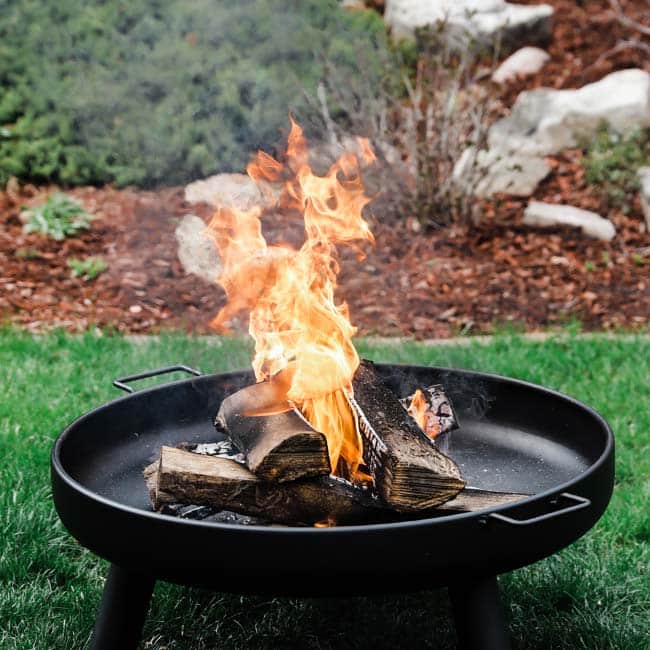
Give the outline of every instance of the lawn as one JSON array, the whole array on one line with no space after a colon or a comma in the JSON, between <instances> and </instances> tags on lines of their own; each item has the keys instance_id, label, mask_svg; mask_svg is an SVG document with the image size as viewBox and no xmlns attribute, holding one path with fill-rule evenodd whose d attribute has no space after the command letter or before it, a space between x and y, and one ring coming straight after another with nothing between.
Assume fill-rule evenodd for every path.
<instances>
[{"instance_id":1,"label":"lawn","mask_svg":"<svg viewBox=\"0 0 650 650\"><path fill-rule=\"evenodd\" d=\"M647 649L650 588L648 573L650 527L647 506L650 489L650 342L646 337L582 338L565 336L539 343L504 335L488 345L428 347L417 344L358 344L362 353L379 361L411 362L472 368L515 376L559 389L594 406L610 421L617 438L617 479L611 506L596 527L574 545L543 562L500 578L510 615L514 648ZM60 525L50 499L48 460L51 444L58 433L73 417L118 395L110 381L118 375L181 361L210 372L249 365L249 345L237 340L205 340L175 335L136 344L119 337L51 335L37 338L10 330L0 330L0 381L4 391L0 407L0 647L4 650L35 648L83 648L87 643L108 565L79 546ZM445 591L435 591L405 596L322 600L253 598L225 595L158 584L145 630L145 647L158 649L257 648L452 648L455 642Z\"/></svg>"}]
</instances>

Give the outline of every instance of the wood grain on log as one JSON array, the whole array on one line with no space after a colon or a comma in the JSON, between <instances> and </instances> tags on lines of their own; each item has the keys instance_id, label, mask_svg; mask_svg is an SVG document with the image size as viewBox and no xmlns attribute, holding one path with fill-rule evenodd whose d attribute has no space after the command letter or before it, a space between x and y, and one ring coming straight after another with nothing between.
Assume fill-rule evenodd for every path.
<instances>
[{"instance_id":1,"label":"wood grain on log","mask_svg":"<svg viewBox=\"0 0 650 650\"><path fill-rule=\"evenodd\" d=\"M258 477L266 481L284 482L306 477L330 474L331 469L326 438L323 434L315 430L299 412L278 396L277 387L271 382L262 382L242 389L224 399L215 420L215 425L223 430L244 455L247 467Z\"/></svg>"},{"instance_id":2,"label":"wood grain on log","mask_svg":"<svg viewBox=\"0 0 650 650\"><path fill-rule=\"evenodd\" d=\"M375 482L376 489L389 506L399 511L427 510L454 497L466 485L455 462L437 449L400 403L398 398L386 385L371 361L363 360L358 368L353 380L354 395L350 402L357 411L360 430L364 438L364 460Z\"/></svg>"},{"instance_id":3,"label":"wood grain on log","mask_svg":"<svg viewBox=\"0 0 650 650\"><path fill-rule=\"evenodd\" d=\"M171 447L163 446L156 470L148 470L150 483L155 482L152 501L155 510L169 503L203 504L263 518L270 521L292 524L312 524L330 520L340 523L364 523L386 519L381 503L366 490L330 476L322 476L289 482L278 483L262 481L240 463L226 458L198 454Z\"/></svg>"}]
</instances>

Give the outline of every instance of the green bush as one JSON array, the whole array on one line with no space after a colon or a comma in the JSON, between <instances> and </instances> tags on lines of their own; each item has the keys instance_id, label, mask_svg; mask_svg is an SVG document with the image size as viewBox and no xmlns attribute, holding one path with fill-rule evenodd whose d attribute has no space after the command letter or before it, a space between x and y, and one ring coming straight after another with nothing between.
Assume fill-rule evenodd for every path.
<instances>
[{"instance_id":1,"label":"green bush","mask_svg":"<svg viewBox=\"0 0 650 650\"><path fill-rule=\"evenodd\" d=\"M82 230L90 229L92 215L86 213L81 205L63 193L56 193L49 196L43 204L23 211L20 216L25 222L23 229L25 233L35 232L43 234L59 241L76 234Z\"/></svg>"},{"instance_id":2,"label":"green bush","mask_svg":"<svg viewBox=\"0 0 650 650\"><path fill-rule=\"evenodd\" d=\"M322 74L322 60L333 60L350 68L350 76L373 74L356 68L353 48L366 40L371 51L374 37L385 30L377 13L342 11L335 0L239 0L235 2L136 0L127 3L116 0L0 1L0 184L12 176L37 182L52 181L69 185L111 182L144 186L181 183L210 173L241 169L254 149L269 148L279 140L290 110L303 120L308 119L304 92L312 93Z\"/></svg>"},{"instance_id":3,"label":"green bush","mask_svg":"<svg viewBox=\"0 0 650 650\"><path fill-rule=\"evenodd\" d=\"M586 148L583 164L585 171L585 180L591 184L598 185L605 193L611 204L625 209L629 208L629 195L638 190L639 186L637 171L640 167L650 164L650 129L637 131L627 136L623 136L609 129L604 125L593 140Z\"/></svg>"},{"instance_id":4,"label":"green bush","mask_svg":"<svg viewBox=\"0 0 650 650\"><path fill-rule=\"evenodd\" d=\"M108 269L108 265L103 258L91 256L84 259L76 258L72 258L68 259L68 265L71 269L71 273L72 277L80 277L87 281L91 281L98 277L99 275Z\"/></svg>"}]
</instances>

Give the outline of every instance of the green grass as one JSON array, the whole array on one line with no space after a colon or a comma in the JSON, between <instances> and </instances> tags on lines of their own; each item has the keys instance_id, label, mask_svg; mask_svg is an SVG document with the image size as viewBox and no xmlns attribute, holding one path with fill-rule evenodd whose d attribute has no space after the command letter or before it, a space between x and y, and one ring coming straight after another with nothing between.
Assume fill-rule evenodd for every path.
<instances>
[{"instance_id":1,"label":"green grass","mask_svg":"<svg viewBox=\"0 0 650 650\"><path fill-rule=\"evenodd\" d=\"M617 437L617 480L611 506L596 527L571 547L546 560L502 578L515 648L647 649L650 584L648 573L650 526L647 507L650 490L650 412L649 406L650 342L627 337L586 339L563 337L541 343L527 342L515 336L502 336L492 344L461 347L426 347L416 344L359 345L362 353L377 360L457 366L497 372L541 383L566 392L596 407L611 422ZM87 645L107 566L76 543L59 524L49 494L48 455L55 436L73 417L117 395L110 382L118 375L181 361L209 373L249 365L249 346L237 340L214 342L176 335L137 345L113 336L70 337L59 333L39 338L4 329L0 333L0 384L3 388L0 421L0 649L78 649ZM405 596L327 600L248 598L158 584L145 630L145 647L158 649L259 648L452 648L455 643L445 591L435 591Z\"/></svg>"}]
</instances>

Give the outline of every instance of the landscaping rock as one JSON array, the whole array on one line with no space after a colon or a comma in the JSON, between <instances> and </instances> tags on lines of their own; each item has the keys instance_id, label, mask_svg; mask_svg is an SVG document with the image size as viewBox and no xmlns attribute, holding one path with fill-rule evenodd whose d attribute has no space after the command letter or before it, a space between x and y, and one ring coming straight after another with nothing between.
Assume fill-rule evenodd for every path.
<instances>
[{"instance_id":1,"label":"landscaping rock","mask_svg":"<svg viewBox=\"0 0 650 650\"><path fill-rule=\"evenodd\" d=\"M265 200L257 184L248 175L235 173L222 173L191 183L185 187L185 200L190 203L204 202L215 207L228 207L240 210L249 210L255 206L264 204Z\"/></svg>"},{"instance_id":2,"label":"landscaping rock","mask_svg":"<svg viewBox=\"0 0 650 650\"><path fill-rule=\"evenodd\" d=\"M193 274L209 282L214 282L221 271L221 261L214 243L209 237L205 235L206 225L202 219L195 215L190 214L185 216L175 230L175 234L178 245L177 253L182 266L187 274Z\"/></svg>"},{"instance_id":3,"label":"landscaping rock","mask_svg":"<svg viewBox=\"0 0 650 650\"><path fill-rule=\"evenodd\" d=\"M614 236L616 232L613 224L608 220L593 212L566 205L550 204L531 200L525 211L522 221L523 225L543 227L550 227L567 225L580 228L585 235L609 242Z\"/></svg>"},{"instance_id":4,"label":"landscaping rock","mask_svg":"<svg viewBox=\"0 0 650 650\"><path fill-rule=\"evenodd\" d=\"M650 233L650 167L641 167L637 173L640 185L640 195L641 203L646 225L646 231Z\"/></svg>"},{"instance_id":5,"label":"landscaping rock","mask_svg":"<svg viewBox=\"0 0 650 650\"><path fill-rule=\"evenodd\" d=\"M469 39L480 45L491 45L499 38L508 45L516 46L524 42L545 42L550 37L553 8L549 5L520 5L497 0L386 0L384 18L391 28L394 39L414 38L416 29L445 23L448 34L452 43L466 44Z\"/></svg>"},{"instance_id":6,"label":"landscaping rock","mask_svg":"<svg viewBox=\"0 0 650 650\"><path fill-rule=\"evenodd\" d=\"M511 115L496 122L490 129L488 136L489 147L502 151L514 151L520 154L535 155L549 155L577 145L583 139L592 137L603 122L607 122L615 130L623 134L650 125L650 74L640 69L627 69L610 74L599 81L574 90L537 89L520 93L514 106Z\"/></svg>"},{"instance_id":7,"label":"landscaping rock","mask_svg":"<svg viewBox=\"0 0 650 650\"><path fill-rule=\"evenodd\" d=\"M470 183L473 177L478 179L474 188L475 197L485 198L500 193L524 197L532 195L538 184L551 172L551 168L543 158L506 153L502 154L496 150L480 151L477 156L474 148L470 147L464 151L453 171L455 181L459 183ZM472 170L472 159L476 156L476 164Z\"/></svg>"},{"instance_id":8,"label":"landscaping rock","mask_svg":"<svg viewBox=\"0 0 650 650\"><path fill-rule=\"evenodd\" d=\"M519 49L502 62L492 75L492 81L501 84L517 79L520 76L524 76L534 74L538 72L551 57L544 49L530 46Z\"/></svg>"}]
</instances>

